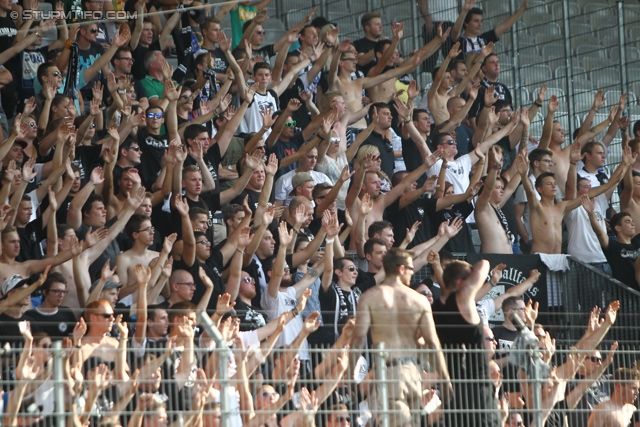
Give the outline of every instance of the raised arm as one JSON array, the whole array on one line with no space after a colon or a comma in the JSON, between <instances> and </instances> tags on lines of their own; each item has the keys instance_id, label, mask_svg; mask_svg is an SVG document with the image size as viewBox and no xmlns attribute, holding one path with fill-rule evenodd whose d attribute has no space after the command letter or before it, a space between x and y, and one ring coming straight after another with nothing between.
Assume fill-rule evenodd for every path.
<instances>
[{"instance_id":1,"label":"raised arm","mask_svg":"<svg viewBox=\"0 0 640 427\"><path fill-rule=\"evenodd\" d=\"M450 35L451 39L454 41L458 40L462 32L464 21L468 13L475 5L475 0L466 0L462 10L460 14L455 22Z\"/></svg>"},{"instance_id":2,"label":"raised arm","mask_svg":"<svg viewBox=\"0 0 640 427\"><path fill-rule=\"evenodd\" d=\"M529 0L524 0L522 5L514 14L510 16L506 19L493 30L498 38L512 27L522 14L523 14L527 7Z\"/></svg>"},{"instance_id":3,"label":"raised arm","mask_svg":"<svg viewBox=\"0 0 640 427\"><path fill-rule=\"evenodd\" d=\"M600 225L598 221L594 211L595 205L595 200L588 197L588 195L583 195L581 198L582 205L588 214L591 226L597 237L600 244L603 249L608 249L609 245L609 238L607 232Z\"/></svg>"}]
</instances>

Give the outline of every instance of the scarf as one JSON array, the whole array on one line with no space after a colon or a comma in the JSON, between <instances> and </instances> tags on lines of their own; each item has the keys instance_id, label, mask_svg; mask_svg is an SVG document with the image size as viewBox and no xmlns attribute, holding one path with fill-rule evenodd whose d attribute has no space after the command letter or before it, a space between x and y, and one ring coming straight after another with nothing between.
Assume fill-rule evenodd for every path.
<instances>
[{"instance_id":1,"label":"scarf","mask_svg":"<svg viewBox=\"0 0 640 427\"><path fill-rule=\"evenodd\" d=\"M336 294L336 307L335 311L336 315L334 318L334 331L335 339L339 338L340 332L338 326L339 324L343 324L347 321L350 314L347 305L345 296L341 288L334 282L332 284L332 288ZM353 287L350 293L349 297L353 310L353 315L356 316L356 308L361 292L359 288Z\"/></svg>"},{"instance_id":2,"label":"scarf","mask_svg":"<svg viewBox=\"0 0 640 427\"><path fill-rule=\"evenodd\" d=\"M79 72L78 68L79 60L78 45L74 42L70 48L71 53L70 54L66 82L64 89L63 94L74 100L78 100L78 92L77 88L79 76L78 74Z\"/></svg>"},{"instance_id":3,"label":"scarf","mask_svg":"<svg viewBox=\"0 0 640 427\"><path fill-rule=\"evenodd\" d=\"M510 230L507 219L502 210L498 207L491 205L499 219L501 225L507 235L508 239L512 245L515 241L515 237L511 231Z\"/></svg>"}]
</instances>

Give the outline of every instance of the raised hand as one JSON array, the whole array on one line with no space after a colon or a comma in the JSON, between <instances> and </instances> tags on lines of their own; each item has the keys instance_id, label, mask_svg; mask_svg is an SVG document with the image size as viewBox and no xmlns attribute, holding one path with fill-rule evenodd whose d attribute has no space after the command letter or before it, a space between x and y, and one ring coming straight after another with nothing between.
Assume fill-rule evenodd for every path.
<instances>
[{"instance_id":1,"label":"raised hand","mask_svg":"<svg viewBox=\"0 0 640 427\"><path fill-rule=\"evenodd\" d=\"M120 335L120 337L125 339L128 338L128 328L127 323L123 321L123 315L121 314L116 317L115 325Z\"/></svg>"},{"instance_id":2,"label":"raised hand","mask_svg":"<svg viewBox=\"0 0 640 427\"><path fill-rule=\"evenodd\" d=\"M410 229L406 229L406 235L405 240L409 241L407 242L411 242L415 239L415 235L421 223L420 221L415 221Z\"/></svg>"},{"instance_id":3,"label":"raised hand","mask_svg":"<svg viewBox=\"0 0 640 427\"><path fill-rule=\"evenodd\" d=\"M538 93L536 101L538 104L542 104L544 101L546 97L547 85L546 81L545 83L543 83Z\"/></svg>"},{"instance_id":4,"label":"raised hand","mask_svg":"<svg viewBox=\"0 0 640 427\"><path fill-rule=\"evenodd\" d=\"M362 198L361 200L360 207L360 215L368 215L373 209L373 201L368 193L365 193Z\"/></svg>"},{"instance_id":5,"label":"raised hand","mask_svg":"<svg viewBox=\"0 0 640 427\"><path fill-rule=\"evenodd\" d=\"M278 160L277 156L273 153L268 157L268 162L265 166L265 172L270 175L274 176L277 172L278 168Z\"/></svg>"},{"instance_id":6,"label":"raised hand","mask_svg":"<svg viewBox=\"0 0 640 427\"><path fill-rule=\"evenodd\" d=\"M595 205L595 197L594 199L590 199L588 195L584 194L581 198L581 203L584 209L589 213L594 213Z\"/></svg>"},{"instance_id":7,"label":"raised hand","mask_svg":"<svg viewBox=\"0 0 640 427\"><path fill-rule=\"evenodd\" d=\"M615 324L617 313L620 307L620 303L617 299L616 301L611 302L608 306L604 314L605 320L607 322L611 325Z\"/></svg>"},{"instance_id":8,"label":"raised hand","mask_svg":"<svg viewBox=\"0 0 640 427\"><path fill-rule=\"evenodd\" d=\"M548 105L548 112L550 113L554 113L558 110L559 106L559 103L556 95L552 95L549 100Z\"/></svg>"},{"instance_id":9,"label":"raised hand","mask_svg":"<svg viewBox=\"0 0 640 427\"><path fill-rule=\"evenodd\" d=\"M84 243L85 249L92 247L96 244L108 236L109 231L106 227L101 227L93 231L92 231L91 227L86 235Z\"/></svg>"},{"instance_id":10,"label":"raised hand","mask_svg":"<svg viewBox=\"0 0 640 427\"><path fill-rule=\"evenodd\" d=\"M399 40L402 38L405 24L402 22L393 22L392 25L392 34L394 39L398 39Z\"/></svg>"},{"instance_id":11,"label":"raised hand","mask_svg":"<svg viewBox=\"0 0 640 427\"><path fill-rule=\"evenodd\" d=\"M172 233L172 234L166 237L165 238L163 242L163 246L162 250L167 254L171 253L172 248L174 244L177 239L177 233Z\"/></svg>"},{"instance_id":12,"label":"raised hand","mask_svg":"<svg viewBox=\"0 0 640 427\"><path fill-rule=\"evenodd\" d=\"M181 194L177 194L175 197L174 202L174 206L180 215L184 218L188 217L189 213L189 205L186 198L187 197L183 198Z\"/></svg>"},{"instance_id":13,"label":"raised hand","mask_svg":"<svg viewBox=\"0 0 640 427\"><path fill-rule=\"evenodd\" d=\"M282 245L285 247L289 245L293 239L293 229L289 230L287 228L287 223L283 220L279 225L278 229L278 233L280 240L280 245Z\"/></svg>"},{"instance_id":14,"label":"raised hand","mask_svg":"<svg viewBox=\"0 0 640 427\"><path fill-rule=\"evenodd\" d=\"M495 102L499 99L499 95L498 94L495 90L495 86L490 86L485 90L484 95L484 102L485 106L489 107L494 105Z\"/></svg>"},{"instance_id":15,"label":"raised hand","mask_svg":"<svg viewBox=\"0 0 640 427\"><path fill-rule=\"evenodd\" d=\"M573 164L578 162L582 158L581 151L581 145L580 141L576 140L575 142L571 144L570 149L570 162Z\"/></svg>"},{"instance_id":16,"label":"raised hand","mask_svg":"<svg viewBox=\"0 0 640 427\"><path fill-rule=\"evenodd\" d=\"M141 264L139 263L134 266L134 277L135 275L137 285L142 288L145 288L148 284L151 278L151 268L147 266L146 268Z\"/></svg>"},{"instance_id":17,"label":"raised hand","mask_svg":"<svg viewBox=\"0 0 640 427\"><path fill-rule=\"evenodd\" d=\"M594 100L593 103L592 108L596 111L603 105L606 103L606 99L603 95L603 90L599 89L594 96Z\"/></svg>"}]
</instances>

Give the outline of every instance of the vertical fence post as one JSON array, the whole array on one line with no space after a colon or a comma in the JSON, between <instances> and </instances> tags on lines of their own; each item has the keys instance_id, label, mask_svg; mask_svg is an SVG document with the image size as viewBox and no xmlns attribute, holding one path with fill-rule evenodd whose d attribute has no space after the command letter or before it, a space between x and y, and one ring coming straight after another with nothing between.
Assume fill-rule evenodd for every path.
<instances>
[{"instance_id":1,"label":"vertical fence post","mask_svg":"<svg viewBox=\"0 0 640 427\"><path fill-rule=\"evenodd\" d=\"M376 356L375 360L377 383L379 385L378 390L380 397L381 408L380 409L380 419L382 427L389 427L390 423L389 416L388 393L387 387L386 368L386 361L387 355L383 341L377 345L377 350L375 353Z\"/></svg>"},{"instance_id":2,"label":"vertical fence post","mask_svg":"<svg viewBox=\"0 0 640 427\"><path fill-rule=\"evenodd\" d=\"M620 50L620 66L621 88L620 88L623 93L628 92L627 86L628 84L627 76L626 59L625 33L624 14L623 1L617 1L618 23L619 48ZM627 99L627 106L629 102Z\"/></svg>"},{"instance_id":3,"label":"vertical fence post","mask_svg":"<svg viewBox=\"0 0 640 427\"><path fill-rule=\"evenodd\" d=\"M519 54L518 56L519 48L518 37L517 30L522 26L517 22L511 30L512 52L513 50L512 60L514 79L515 93L512 93L513 101L513 108L523 105L521 90L522 85L520 67ZM510 13L518 9L515 4L515 0L511 0L510 5Z\"/></svg>"},{"instance_id":4,"label":"vertical fence post","mask_svg":"<svg viewBox=\"0 0 640 427\"><path fill-rule=\"evenodd\" d=\"M565 52L565 62L567 69L566 76L567 102L568 120L569 128L567 133L571 138L575 125L574 120L574 106L573 102L575 102L573 88L573 75L571 43L570 39L571 35L569 23L569 0L563 0L563 22L565 38L564 42Z\"/></svg>"},{"instance_id":5,"label":"vertical fence post","mask_svg":"<svg viewBox=\"0 0 640 427\"><path fill-rule=\"evenodd\" d=\"M541 354L539 350L535 350L532 355L532 359L534 364L534 372L533 387L532 406L534 423L533 425L539 426L543 426L542 399L542 382L541 373L539 367L539 362L541 358Z\"/></svg>"},{"instance_id":6,"label":"vertical fence post","mask_svg":"<svg viewBox=\"0 0 640 427\"><path fill-rule=\"evenodd\" d=\"M66 427L65 400L64 374L63 359L62 341L54 341L52 346L54 391L55 401L56 425L58 427Z\"/></svg>"},{"instance_id":7,"label":"vertical fence post","mask_svg":"<svg viewBox=\"0 0 640 427\"><path fill-rule=\"evenodd\" d=\"M220 399L221 419L221 423L222 427L231 427L231 419L229 396L228 390L229 384L228 364L230 355L230 351L225 340L205 310L201 310L198 314L199 320L199 324L204 328L207 333L216 343L216 351L219 355L219 371L221 387Z\"/></svg>"}]
</instances>

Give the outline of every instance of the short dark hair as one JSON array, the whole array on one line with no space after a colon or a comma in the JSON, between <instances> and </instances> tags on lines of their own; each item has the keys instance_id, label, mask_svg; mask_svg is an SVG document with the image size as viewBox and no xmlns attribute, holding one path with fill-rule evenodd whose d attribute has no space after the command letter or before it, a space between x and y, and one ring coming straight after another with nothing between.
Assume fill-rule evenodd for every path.
<instances>
[{"instance_id":1,"label":"short dark hair","mask_svg":"<svg viewBox=\"0 0 640 427\"><path fill-rule=\"evenodd\" d=\"M517 296L510 296L503 300L502 307L501 307L503 312L506 313L507 310L516 306L518 301L522 301L522 298Z\"/></svg>"},{"instance_id":2,"label":"short dark hair","mask_svg":"<svg viewBox=\"0 0 640 427\"><path fill-rule=\"evenodd\" d=\"M38 81L41 85L43 84L42 77L48 74L49 70L52 68L57 67L55 63L51 62L45 62L38 67L37 72L37 77Z\"/></svg>"},{"instance_id":3,"label":"short dark hair","mask_svg":"<svg viewBox=\"0 0 640 427\"><path fill-rule=\"evenodd\" d=\"M81 211L83 215L85 214L89 214L93 206L94 201L95 202L102 202L104 205L104 200L102 196L94 193L91 193L85 203L82 207Z\"/></svg>"},{"instance_id":4,"label":"short dark hair","mask_svg":"<svg viewBox=\"0 0 640 427\"><path fill-rule=\"evenodd\" d=\"M470 22L473 17L473 15L483 15L483 10L479 8L475 7L468 11L466 18L465 16L464 24L466 24Z\"/></svg>"},{"instance_id":5,"label":"short dark hair","mask_svg":"<svg viewBox=\"0 0 640 427\"><path fill-rule=\"evenodd\" d=\"M536 148L529 153L529 158L530 164L533 168L533 165L534 161L541 161L541 160L544 156L548 156L552 157L553 156L553 152L551 150L539 148Z\"/></svg>"},{"instance_id":6,"label":"short dark hair","mask_svg":"<svg viewBox=\"0 0 640 427\"><path fill-rule=\"evenodd\" d=\"M447 132L442 132L435 135L435 136L433 140L433 145L436 147L442 144L445 137L450 136L448 137L453 137L453 135L451 133Z\"/></svg>"},{"instance_id":7,"label":"short dark hair","mask_svg":"<svg viewBox=\"0 0 640 427\"><path fill-rule=\"evenodd\" d=\"M208 218L209 213L208 211L202 208L197 207L193 207L189 209L189 217L192 221L196 219L197 215L198 215L202 214L207 216Z\"/></svg>"},{"instance_id":8,"label":"short dark hair","mask_svg":"<svg viewBox=\"0 0 640 427\"><path fill-rule=\"evenodd\" d=\"M428 115L429 114L427 110L418 108L419 109L414 109L413 114L412 120L415 121L419 120L419 116L422 112L423 113Z\"/></svg>"},{"instance_id":9,"label":"short dark hair","mask_svg":"<svg viewBox=\"0 0 640 427\"><path fill-rule=\"evenodd\" d=\"M272 70L271 65L267 62L259 62L255 64L253 68L253 72L254 74L260 69L267 69L270 73Z\"/></svg>"},{"instance_id":10,"label":"short dark hair","mask_svg":"<svg viewBox=\"0 0 640 427\"><path fill-rule=\"evenodd\" d=\"M459 279L463 280L467 278L471 272L471 265L465 261L457 260L453 260L444 268L443 277L443 285L448 289L455 289Z\"/></svg>"},{"instance_id":11,"label":"short dark hair","mask_svg":"<svg viewBox=\"0 0 640 427\"><path fill-rule=\"evenodd\" d=\"M193 139L194 139L199 135L202 133L207 133L208 136L208 131L206 127L204 125L196 124L191 124L186 127L184 131L184 140L188 142L188 140Z\"/></svg>"},{"instance_id":12,"label":"short dark hair","mask_svg":"<svg viewBox=\"0 0 640 427\"><path fill-rule=\"evenodd\" d=\"M547 172L540 174L536 179L535 184L535 188L541 188L542 186L543 180L548 177L554 177L555 179L555 174L551 172Z\"/></svg>"},{"instance_id":13,"label":"short dark hair","mask_svg":"<svg viewBox=\"0 0 640 427\"><path fill-rule=\"evenodd\" d=\"M389 250L385 256L383 260L383 266L385 271L387 275L397 275L397 270L399 266L404 265L410 259L412 259L413 255L410 251L394 247Z\"/></svg>"},{"instance_id":14,"label":"short dark hair","mask_svg":"<svg viewBox=\"0 0 640 427\"><path fill-rule=\"evenodd\" d=\"M610 225L611 229L615 232L615 227L621 225L624 218L628 216L630 217L631 216L628 212L624 211L622 211L612 216L610 220Z\"/></svg>"},{"instance_id":15,"label":"short dark hair","mask_svg":"<svg viewBox=\"0 0 640 427\"><path fill-rule=\"evenodd\" d=\"M113 66L115 60L118 59L120 59L120 54L121 56L122 52L128 52L133 54L133 50L127 45L123 45L125 46L122 46L117 49L110 62Z\"/></svg>"},{"instance_id":16,"label":"short dark hair","mask_svg":"<svg viewBox=\"0 0 640 427\"><path fill-rule=\"evenodd\" d=\"M129 220L125 226L125 231L128 236L133 240L133 233L137 233L140 232L140 227L144 221L151 221L151 218L149 216L142 214L134 214Z\"/></svg>"},{"instance_id":17,"label":"short dark hair","mask_svg":"<svg viewBox=\"0 0 640 427\"><path fill-rule=\"evenodd\" d=\"M67 281L65 277L61 273L55 272L50 272L48 275L41 288L42 291L49 291L54 283L61 283L65 284L65 287L67 285Z\"/></svg>"},{"instance_id":18,"label":"short dark hair","mask_svg":"<svg viewBox=\"0 0 640 427\"><path fill-rule=\"evenodd\" d=\"M384 240L377 238L370 238L365 242L364 247L364 251L365 255L369 254L373 253L374 245L381 245L385 247L386 249L386 243Z\"/></svg>"},{"instance_id":19,"label":"short dark hair","mask_svg":"<svg viewBox=\"0 0 640 427\"><path fill-rule=\"evenodd\" d=\"M233 203L224 207L222 212L223 214L223 219L225 223L225 225L228 220L230 220L234 219L237 213L241 212L245 211L244 210L243 206L235 203Z\"/></svg>"},{"instance_id":20,"label":"short dark hair","mask_svg":"<svg viewBox=\"0 0 640 427\"><path fill-rule=\"evenodd\" d=\"M393 224L388 221L374 221L369 227L368 231L368 235L369 239L374 238L375 234L380 234L384 229L389 228L393 229Z\"/></svg>"},{"instance_id":21,"label":"short dark hair","mask_svg":"<svg viewBox=\"0 0 640 427\"><path fill-rule=\"evenodd\" d=\"M370 105L368 113L370 117L373 116L374 108L376 109L378 113L379 113L381 109L386 109L390 110L390 106L386 103L378 102L374 103Z\"/></svg>"}]
</instances>

